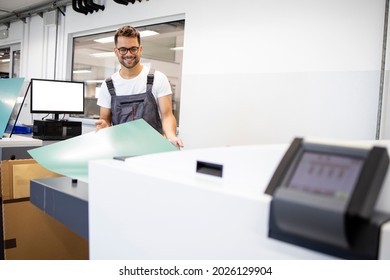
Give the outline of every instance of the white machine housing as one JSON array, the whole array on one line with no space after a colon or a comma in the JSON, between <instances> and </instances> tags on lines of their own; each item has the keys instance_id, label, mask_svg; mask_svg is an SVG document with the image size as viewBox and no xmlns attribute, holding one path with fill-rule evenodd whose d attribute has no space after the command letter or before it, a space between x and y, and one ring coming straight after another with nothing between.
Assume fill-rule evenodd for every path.
<instances>
[{"instance_id":1,"label":"white machine housing","mask_svg":"<svg viewBox=\"0 0 390 280\"><path fill-rule=\"evenodd\" d=\"M193 260L197 259L218 260L241 259L334 259L335 257L277 240L268 237L269 206L272 198L264 192L277 166L289 146L290 145L267 145L228 147L188 150L156 154L129 158L124 161L116 160L98 160L89 162L89 233L90 259L164 259ZM382 226L379 253L379 259L390 259L390 221ZM390 214L390 183L387 175L376 205L376 209ZM220 177L196 172L198 160L224 167ZM390 142L371 142L347 144L364 146L377 145L390 146Z\"/></svg>"}]
</instances>

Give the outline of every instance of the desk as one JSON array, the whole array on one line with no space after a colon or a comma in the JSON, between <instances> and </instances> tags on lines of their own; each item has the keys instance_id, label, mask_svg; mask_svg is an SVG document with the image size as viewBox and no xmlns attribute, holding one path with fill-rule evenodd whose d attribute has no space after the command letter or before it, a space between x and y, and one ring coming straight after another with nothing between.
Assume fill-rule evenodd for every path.
<instances>
[{"instance_id":1,"label":"desk","mask_svg":"<svg viewBox=\"0 0 390 280\"><path fill-rule=\"evenodd\" d=\"M16 135L14 135L10 138L4 138L0 139L0 160L18 159L22 159L31 158L27 151L33 148L42 146L43 143L42 140Z\"/></svg>"}]
</instances>

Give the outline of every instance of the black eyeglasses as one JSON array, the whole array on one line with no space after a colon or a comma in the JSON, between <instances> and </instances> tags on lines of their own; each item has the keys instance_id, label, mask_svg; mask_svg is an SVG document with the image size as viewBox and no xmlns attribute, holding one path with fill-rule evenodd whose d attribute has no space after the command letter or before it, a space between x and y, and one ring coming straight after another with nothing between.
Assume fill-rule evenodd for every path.
<instances>
[{"instance_id":1,"label":"black eyeglasses","mask_svg":"<svg viewBox=\"0 0 390 280\"><path fill-rule=\"evenodd\" d=\"M129 50L131 54L136 54L138 52L139 48L140 47L136 47L135 46L128 48L122 47L117 49L121 55L123 55L127 54L127 53Z\"/></svg>"}]
</instances>

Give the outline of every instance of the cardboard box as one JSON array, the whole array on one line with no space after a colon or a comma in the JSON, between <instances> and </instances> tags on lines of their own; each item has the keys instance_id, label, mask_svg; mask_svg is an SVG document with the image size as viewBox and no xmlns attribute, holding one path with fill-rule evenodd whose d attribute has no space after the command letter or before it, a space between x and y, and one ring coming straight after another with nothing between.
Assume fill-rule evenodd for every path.
<instances>
[{"instance_id":1,"label":"cardboard box","mask_svg":"<svg viewBox=\"0 0 390 280\"><path fill-rule=\"evenodd\" d=\"M15 260L19 259L28 260L77 260L89 258L89 250L88 241L69 229L65 226L48 215L29 201L30 193L30 180L44 178L58 177L62 175L49 171L32 159L24 159L22 160L6 160L2 161L0 166L1 170L1 191L3 202L3 222L4 244L4 255L6 260Z\"/></svg>"},{"instance_id":2,"label":"cardboard box","mask_svg":"<svg viewBox=\"0 0 390 280\"><path fill-rule=\"evenodd\" d=\"M21 159L19 160L6 160L2 161L1 166L1 176L2 196L4 201L11 199L16 199L21 198L30 197L30 180L33 179L45 178L58 177L63 176L45 168L39 164L33 159Z\"/></svg>"},{"instance_id":3,"label":"cardboard box","mask_svg":"<svg viewBox=\"0 0 390 280\"><path fill-rule=\"evenodd\" d=\"M89 258L89 250L88 241L83 238L39 209L29 201L15 200L4 202L3 208L4 212L4 229L5 251L4 255L6 260L85 260Z\"/></svg>"}]
</instances>

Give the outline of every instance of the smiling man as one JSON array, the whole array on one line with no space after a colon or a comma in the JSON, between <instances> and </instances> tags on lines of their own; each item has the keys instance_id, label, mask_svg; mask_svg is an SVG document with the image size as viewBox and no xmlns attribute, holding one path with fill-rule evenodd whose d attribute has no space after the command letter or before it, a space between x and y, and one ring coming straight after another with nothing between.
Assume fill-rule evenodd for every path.
<instances>
[{"instance_id":1,"label":"smiling man","mask_svg":"<svg viewBox=\"0 0 390 280\"><path fill-rule=\"evenodd\" d=\"M97 130L110 126L142 118L158 131L163 134L172 143L179 148L183 147L182 140L176 136L176 120L172 111L172 92L170 84L165 74L161 72L150 69L140 63L143 48L141 44L140 32L131 26L123 26L116 31L114 38L115 46L114 51L120 64L120 69L110 77L106 79L101 88L97 103L100 107L100 118L96 123Z\"/></svg>"}]
</instances>

